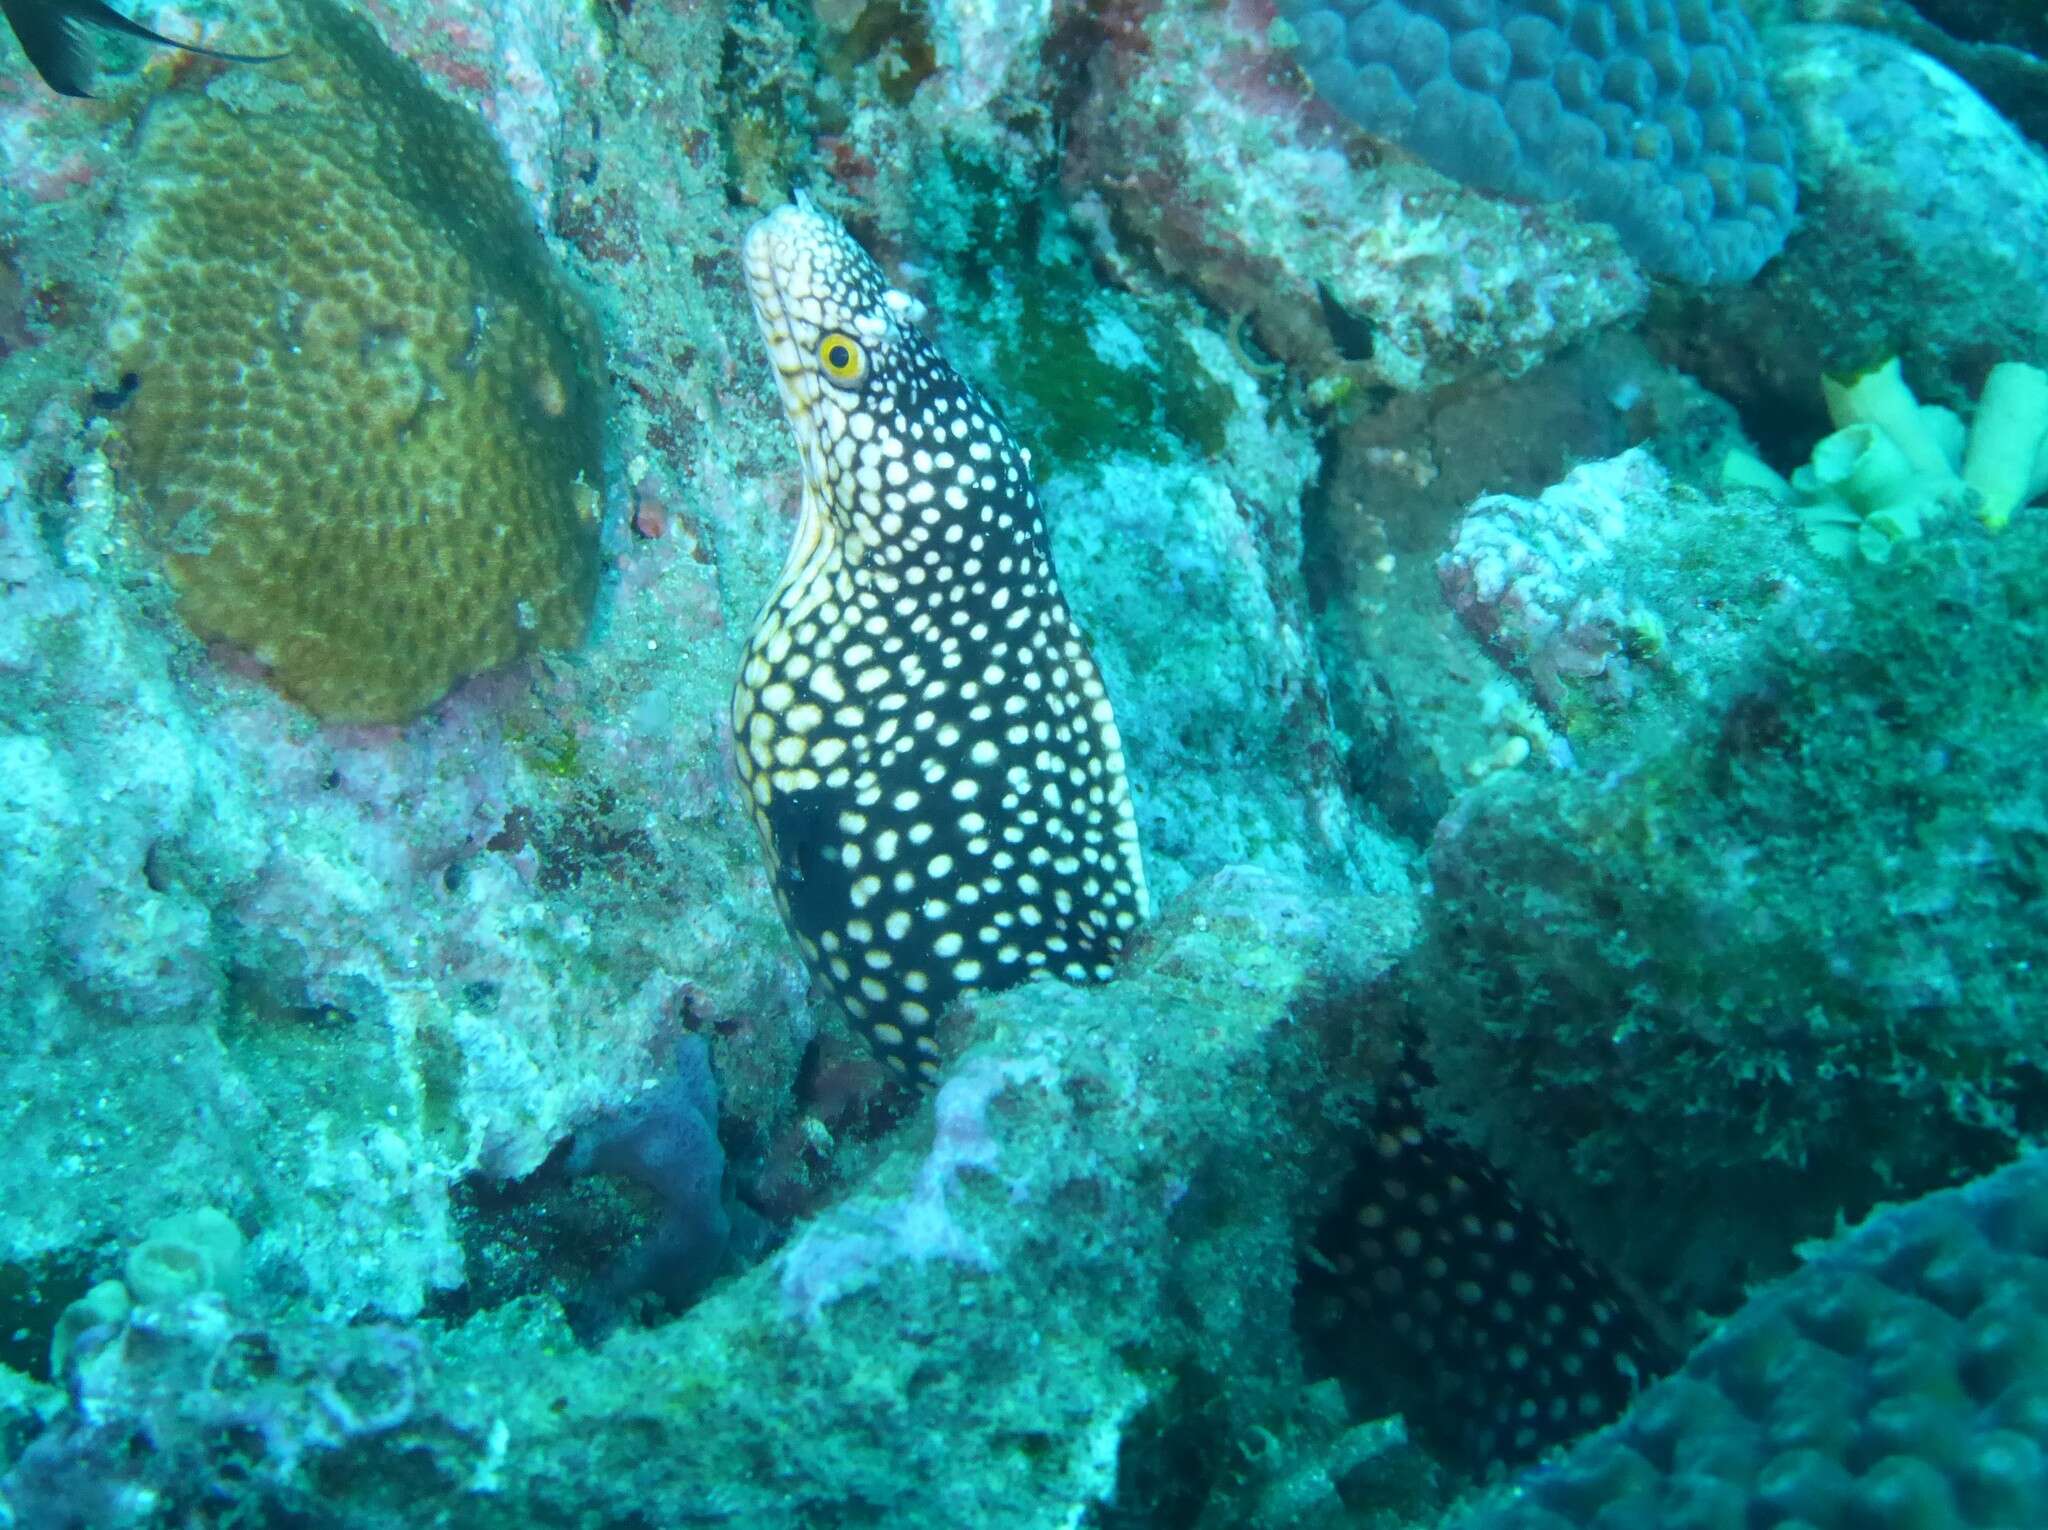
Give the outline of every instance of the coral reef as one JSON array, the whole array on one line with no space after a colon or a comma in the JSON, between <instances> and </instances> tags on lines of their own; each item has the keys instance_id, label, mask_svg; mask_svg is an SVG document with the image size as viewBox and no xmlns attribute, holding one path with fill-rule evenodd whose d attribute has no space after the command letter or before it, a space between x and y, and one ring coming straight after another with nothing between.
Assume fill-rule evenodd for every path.
<instances>
[{"instance_id":1,"label":"coral reef","mask_svg":"<svg viewBox=\"0 0 2048 1530\"><path fill-rule=\"evenodd\" d=\"M1630 534L1629 518L1664 510L1671 485L1654 458L1639 450L1580 468L1534 500L1494 494L1475 501L1437 567L1446 599L1463 620L1509 665L1526 676L1548 711L1562 712L1567 684L1582 684L1605 700L1626 701L1634 690L1636 664L1657 659L1664 645L1663 622L1609 582L1615 546Z\"/></svg>"},{"instance_id":2,"label":"coral reef","mask_svg":"<svg viewBox=\"0 0 2048 1530\"><path fill-rule=\"evenodd\" d=\"M573 729L559 715L569 688L487 690L407 734L313 729L258 686L224 677L172 634L97 444L56 432L0 459L0 677L0 1004L14 1019L1 1059L14 1150L0 1157L0 1240L31 1273L87 1250L133 1241L154 1218L212 1202L263 1226L255 1267L286 1260L297 1290L316 1307L412 1312L464 1270L449 1194L467 1176L525 1176L574 1131L642 1094L689 1029L708 1041L745 1158L795 1114L791 1085L814 1028L768 907L748 880L752 860L714 761L724 688L717 607L688 599L700 565L683 555L672 600L635 606L696 616L640 635L623 668L630 679L667 648L677 668L653 698L602 664L588 678L606 721Z\"/></svg>"},{"instance_id":3,"label":"coral reef","mask_svg":"<svg viewBox=\"0 0 2048 1530\"><path fill-rule=\"evenodd\" d=\"M1418 1097L1653 1316L1696 1331L1845 1213L1956 1181L2048 1131L2041 567L2048 517L2024 507L2041 398L2038 152L1960 83L1898 42L1844 26L1766 32L1774 95L1811 134L1799 155L1803 225L1746 290L1654 288L1616 227L1458 184L1311 94L1271 0L591 5L580 0L363 0L384 42L319 0L192 0L139 18L211 46L285 47L262 71L111 46L101 101L54 101L24 66L0 67L0 1523L850 1523L1375 1530L1431 1524L1458 1489L1455 1451L1413 1418L1392 1347L1354 1368L1300 1267L1391 1094L1379 1086L1412 1037L1439 1081ZM739 634L775 584L799 477L733 253L759 206L805 183L930 310L934 340L1002 411L1031 462L1076 620L1090 633L1124 741L1158 920L1098 990L1031 984L940 1025L943 1077L930 1102L890 1088L830 1006L807 992L724 764ZM354 408L361 462L408 390L418 422L396 452L455 418L474 341L496 381L477 479L545 481L568 656L420 685L402 725L320 722L265 684L232 634L209 647L179 627L199 548L249 503L315 503L256 491L180 507L146 491L153 462L227 465L263 444L178 434L166 375L246 388L255 410L292 359L277 347L332 340L292 439ZM1731 446L1789 476L1828 429L1816 382L1892 355L1946 470L1996 520L1926 515L1883 564L1841 566L1768 494L1711 486ZM1590 1504L1603 1482L1727 1507L1691 1466L1781 1420L1723 1409L1721 1378L1808 1295L1766 1296L1648 1415L1565 1471ZM1918 1464L1860 1473L1889 1512L2033 1508L1997 1497L1910 1375L1858 1424L1919 1430ZM397 232L345 263L407 282L420 330L351 349L369 283L307 302L370 197ZM1966 78L2025 83L1983 0L1926 0ZM197 210L265 236L181 268L163 238ZM283 168L350 173L328 211L250 204ZM1989 1298L1964 1322L1985 1374L2033 1341ZM1779 1463L1758 1486L1825 1520L1826 1462ZM1403 0L1473 37L1537 5ZM1886 1385L1893 1373L1786 1344L1799 1373ZM1758 0L1777 19L1899 10L1889 0ZM1854 382L1843 395L1866 449L1898 419ZM2005 1291L2000 1239L1946 1244ZM546 646L515 598L501 657ZM500 579L481 563L419 563L421 576Z\"/></svg>"},{"instance_id":4,"label":"coral reef","mask_svg":"<svg viewBox=\"0 0 2048 1530\"><path fill-rule=\"evenodd\" d=\"M1055 548L1077 610L1117 613L1094 627L1098 658L1116 697L1154 904L1162 907L1197 877L1238 862L1328 877L1337 885L1385 892L1405 884L1408 872L1401 855L1365 823L1345 796L1329 720L1329 684L1310 638L1311 617L1302 572L1298 501L1315 468L1311 442L1298 427L1260 417L1257 386L1219 335L1178 315L1137 352L1138 377L1185 384L1195 369L1230 390L1220 453L1174 446L1164 462L1146 461L1176 427L1169 417L1146 431L1125 429L1122 446L1091 467L1056 470L1041 481ZM1152 592L1144 602L1127 597L1131 588Z\"/></svg>"},{"instance_id":5,"label":"coral reef","mask_svg":"<svg viewBox=\"0 0 2048 1530\"><path fill-rule=\"evenodd\" d=\"M214 1292L140 1305L72 1361L72 1405L35 1438L0 1480L0 1513L12 1513L6 1523L42 1530L105 1530L109 1527L189 1522L235 1505L305 1513L326 1496L322 1471L328 1459L353 1453L358 1462L415 1415L429 1368L419 1337L387 1325L344 1326L305 1320L260 1322L236 1317Z\"/></svg>"},{"instance_id":6,"label":"coral reef","mask_svg":"<svg viewBox=\"0 0 2048 1530\"><path fill-rule=\"evenodd\" d=\"M2010 1530L2048 1517L2048 1440L2041 1361L2048 1348L2048 1156L2039 1152L1967 1186L1884 1211L1825 1246L1807 1249L1805 1267L1754 1296L1699 1346L1680 1372L1644 1394L1629 1414L1502 1499L1454 1519L1455 1530L1563 1530L1566 1526L1771 1523L1815 1527L1905 1525Z\"/></svg>"},{"instance_id":7,"label":"coral reef","mask_svg":"<svg viewBox=\"0 0 2048 1530\"><path fill-rule=\"evenodd\" d=\"M1666 651L1711 653L1717 682L1678 705L1572 732L1577 771L1501 771L1459 800L1437 829L1430 855L1435 891L1410 1000L1437 1042L1445 1089L1475 1113L1488 1146L1529 1168L1531 1192L1584 1215L1589 1238L1686 1303L1725 1299L1731 1283L1773 1266L1788 1246L1884 1196L1927 1188L1998 1159L2040 1128L2048 1103L2033 987L2044 956L2033 906L2045 831L2039 720L2042 522L2023 515L1995 539L1966 515L1931 525L1883 566L1845 580L1800 548L1786 512L1770 506L1782 523L1767 542L1760 514L1738 513L1691 533L1726 540L1720 568L1659 537L1672 522L1631 520L1639 557L1686 567L1691 610L1716 613L1691 635L1672 628ZM1671 1206L1667 1188L1677 1174L1692 1188L1683 1208Z\"/></svg>"},{"instance_id":8,"label":"coral reef","mask_svg":"<svg viewBox=\"0 0 2048 1530\"><path fill-rule=\"evenodd\" d=\"M1280 9L1295 25L1297 53L1322 98L1372 134L1400 142L1446 174L1475 187L1517 197L1567 200L1581 216L1614 224L1631 253L1651 272L1695 282L1745 282L1781 248L1796 208L1791 135L1765 87L1754 33L1738 0L1685 0L1672 4L1511 0L1502 8L1453 0L1288 0Z\"/></svg>"},{"instance_id":9,"label":"coral reef","mask_svg":"<svg viewBox=\"0 0 2048 1530\"><path fill-rule=\"evenodd\" d=\"M1606 234L1537 208L1518 207L1470 192L1415 164L1355 162L1269 47L1266 29L1247 4L1219 9L1175 0L1151 10L1138 30L1097 57L1095 86L1077 114L1066 181L1077 196L1093 193L1123 235L1149 245L1170 274L1183 275L1242 332L1324 387L1431 390L1457 378L1499 367L1516 373L1601 327L1631 317L1646 295L1641 276Z\"/></svg>"},{"instance_id":10,"label":"coral reef","mask_svg":"<svg viewBox=\"0 0 2048 1530\"><path fill-rule=\"evenodd\" d=\"M428 78L471 106L488 125L518 184L529 197L536 222L545 218L563 192L562 181L588 172L590 124L574 110L602 78L603 34L583 8L551 0L437 0L425 6L390 0L365 0L365 6L393 50L415 63Z\"/></svg>"},{"instance_id":11,"label":"coral reef","mask_svg":"<svg viewBox=\"0 0 2048 1530\"><path fill-rule=\"evenodd\" d=\"M1494 764L1517 764L1528 757L1566 768L1574 763L1573 744L1639 747L1732 684L1744 683L1749 655L1740 636L1749 623L1803 607L1802 587L1812 567L1799 553L1791 519L1775 507L1744 500L1713 502L1673 481L1652 453L1639 448L1577 469L1536 497L1489 495L1474 500L1435 567L1442 595L1460 621L1527 690L1523 704L1482 693L1512 747ZM1702 586L1717 592L1711 604L1693 598Z\"/></svg>"},{"instance_id":12,"label":"coral reef","mask_svg":"<svg viewBox=\"0 0 2048 1530\"><path fill-rule=\"evenodd\" d=\"M1323 1192L1309 1133L1346 1079L1384 1066L1395 1044L1358 1007L1413 930L1407 899L1345 900L1315 885L1242 871L1194 889L1118 984L1086 991L1043 983L978 1001L959 1025L973 1040L927 1114L901 1135L869 1180L768 1261L722 1286L681 1319L582 1351L544 1303L510 1303L457 1329L233 1317L209 1294L139 1309L76 1364L82 1403L49 1426L0 1484L20 1519L89 1489L101 1501L209 1504L253 1518L310 1509L361 1526L720 1516L790 1528L858 1515L904 1524L1070 1525L1140 1482L1161 1484L1186 1507L1213 1501L1211 1524L1343 1525L1347 1510L1332 1475L1379 1503L1427 1503L1429 1468L1387 1428L1359 1436L1302 1395L1298 1358L1286 1341L1297 1239ZM1275 1434L1304 1412L1316 1422L1299 1447L1281 1448Z\"/></svg>"},{"instance_id":13,"label":"coral reef","mask_svg":"<svg viewBox=\"0 0 2048 1530\"><path fill-rule=\"evenodd\" d=\"M1784 19L1821 23L1839 23L1890 34L1961 76L2018 129L2048 148L2048 16L2025 4L2012 4L2005 0L1778 0L1777 8Z\"/></svg>"},{"instance_id":14,"label":"coral reef","mask_svg":"<svg viewBox=\"0 0 2048 1530\"><path fill-rule=\"evenodd\" d=\"M150 115L136 152L134 218L110 340L116 370L138 378L125 429L134 479L194 630L251 652L285 693L331 721L388 722L412 717L459 680L535 648L579 641L594 599L600 439L589 320L553 269L495 142L469 114L432 93L412 66L388 52L365 22L323 0L284 0L280 14L294 51L274 68L267 107L197 98L167 102Z\"/></svg>"},{"instance_id":15,"label":"coral reef","mask_svg":"<svg viewBox=\"0 0 2048 1530\"><path fill-rule=\"evenodd\" d=\"M23 1307L21 1354L39 1357L64 1304L120 1270L109 1258L167 1213L213 1203L253 1228L249 1286L320 1314L468 1313L504 1292L547 1290L572 1306L612 1276L603 1261L526 1235L570 1199L621 1250L660 1232L660 1202L600 1174L559 1184L569 1138L612 1122L663 1079L687 1036L709 1046L728 1178L754 1206L730 1206L734 1257L748 1258L872 1159L871 1139L900 1116L823 1005L812 1011L731 793L721 732L737 642L786 546L797 477L730 263L747 212L727 208L718 126L733 41L716 16L645 6L613 16L602 81L563 77L562 161L547 165L562 258L602 290L618 386L610 405L623 463L603 556L613 582L601 636L571 663L478 679L405 728L315 727L244 672L184 642L118 485L125 406L93 398L84 365L51 390L61 332L0 358L7 417L0 475L0 1006L16 1019L0 1052L12 1151L0 1157L0 1237L25 1285L53 1293ZM909 272L956 321L944 336L1033 446L1076 613L1093 629L1145 772L1137 787L1156 885L1172 897L1234 859L1390 892L1405 885L1403 856L1361 826L1342 789L1299 568L1298 503L1316 462L1308 430L1279 416L1200 305L1103 288L1072 221L963 172L931 221L942 231L990 230L994 257ZM499 102L526 54L484 50L469 6L406 8L406 32L430 78ZM301 84L205 71L180 80L165 112L218 99L257 114ZM66 217L88 228L128 170L102 150ZM101 136L49 122L49 146ZM80 316L108 296L103 281L81 283ZM569 24L524 7L538 37Z\"/></svg>"}]
</instances>

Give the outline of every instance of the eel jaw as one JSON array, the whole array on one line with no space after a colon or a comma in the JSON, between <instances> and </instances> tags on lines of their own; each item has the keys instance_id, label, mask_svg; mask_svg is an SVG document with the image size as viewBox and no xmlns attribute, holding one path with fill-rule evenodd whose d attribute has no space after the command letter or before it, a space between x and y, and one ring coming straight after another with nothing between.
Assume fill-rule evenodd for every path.
<instances>
[{"instance_id":1,"label":"eel jaw","mask_svg":"<svg viewBox=\"0 0 2048 1530\"><path fill-rule=\"evenodd\" d=\"M825 482L821 435L813 415L824 389L809 355L822 331L816 321L800 317L789 293L809 281L809 269L798 228L806 214L804 204L791 204L778 209L749 228L743 243L743 261L755 316L773 368L784 412L796 437L808 490L819 492Z\"/></svg>"},{"instance_id":2,"label":"eel jaw","mask_svg":"<svg viewBox=\"0 0 2048 1530\"><path fill-rule=\"evenodd\" d=\"M766 603L781 603L793 588L803 584L814 564L838 556L840 539L827 508L831 501L823 435L816 415L825 386L811 358L822 330L817 320L801 317L791 293L811 284L810 258L803 225L819 216L806 196L756 222L748 231L742 245L743 264L754 311L775 375L784 413L796 442L803 479L798 521L781 570Z\"/></svg>"}]
</instances>

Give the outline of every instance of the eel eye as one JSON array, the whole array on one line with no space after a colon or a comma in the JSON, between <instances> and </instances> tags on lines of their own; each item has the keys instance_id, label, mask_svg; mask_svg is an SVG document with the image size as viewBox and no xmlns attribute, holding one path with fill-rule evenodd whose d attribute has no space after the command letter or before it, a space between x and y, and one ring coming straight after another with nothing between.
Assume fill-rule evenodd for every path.
<instances>
[{"instance_id":1,"label":"eel eye","mask_svg":"<svg viewBox=\"0 0 2048 1530\"><path fill-rule=\"evenodd\" d=\"M866 370L866 355L860 343L846 334L834 332L825 335L818 344L818 360L825 373L835 381L846 383L858 381Z\"/></svg>"}]
</instances>

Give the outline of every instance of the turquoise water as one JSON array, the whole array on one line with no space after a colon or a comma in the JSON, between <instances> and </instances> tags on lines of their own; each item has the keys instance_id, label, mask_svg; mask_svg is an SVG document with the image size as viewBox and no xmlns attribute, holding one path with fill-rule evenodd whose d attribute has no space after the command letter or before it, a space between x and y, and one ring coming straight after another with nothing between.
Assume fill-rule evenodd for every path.
<instances>
[{"instance_id":1,"label":"turquoise water","mask_svg":"<svg viewBox=\"0 0 2048 1530\"><path fill-rule=\"evenodd\" d=\"M2040 1182L2048 819L2048 30L2022 0L1454 0L623 4L546 0L253 0L106 13L23 1L0 52L0 1526L110 1526L2035 1526L2048 1522L2048 1203Z\"/></svg>"}]
</instances>

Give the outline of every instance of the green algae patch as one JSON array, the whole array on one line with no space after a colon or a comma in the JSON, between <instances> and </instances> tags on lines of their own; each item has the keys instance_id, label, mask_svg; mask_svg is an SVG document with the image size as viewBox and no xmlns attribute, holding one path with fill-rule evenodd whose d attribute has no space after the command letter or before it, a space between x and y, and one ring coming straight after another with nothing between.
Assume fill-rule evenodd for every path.
<instances>
[{"instance_id":1,"label":"green algae patch","mask_svg":"<svg viewBox=\"0 0 2048 1530\"><path fill-rule=\"evenodd\" d=\"M1095 300L1091 273L1045 266L1030 273L1034 288L1025 301L1031 319L994 336L993 384L1012 402L1013 426L1054 464L1078 465L1129 448L1156 462L1171 460L1182 446L1205 458L1221 454L1235 404L1230 390L1213 376L1178 330L1132 303L1112 309Z\"/></svg>"},{"instance_id":2,"label":"green algae patch","mask_svg":"<svg viewBox=\"0 0 2048 1530\"><path fill-rule=\"evenodd\" d=\"M325 720L392 723L414 716L463 678L533 650L579 642L595 596L602 434L592 321L557 273L492 138L472 115L440 97L361 20L322 0L283 0L278 9L294 50L267 75L256 106L207 97L160 102L139 139L131 236L109 339L117 369L138 377L127 438L132 477L191 628L255 655L278 688Z\"/></svg>"},{"instance_id":3,"label":"green algae patch","mask_svg":"<svg viewBox=\"0 0 2048 1530\"><path fill-rule=\"evenodd\" d=\"M1226 430L1239 409L1232 389L1205 364L1184 330L1203 321L1199 309L1183 300L1143 302L1106 288L1076 229L1047 190L1015 186L957 154L926 180L930 219L922 228L955 273L935 301L947 322L945 339L974 381L994 396L1013 432L1032 451L1039 470L1086 466L1125 450L1162 464L1190 453L1208 459L1224 453ZM954 324L972 334L970 344L953 340Z\"/></svg>"}]
</instances>

